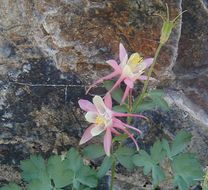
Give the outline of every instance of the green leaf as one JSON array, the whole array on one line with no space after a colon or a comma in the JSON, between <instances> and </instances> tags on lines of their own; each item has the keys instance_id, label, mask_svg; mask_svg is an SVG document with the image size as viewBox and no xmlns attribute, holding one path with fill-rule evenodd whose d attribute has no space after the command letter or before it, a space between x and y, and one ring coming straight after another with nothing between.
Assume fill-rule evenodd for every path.
<instances>
[{"instance_id":1,"label":"green leaf","mask_svg":"<svg viewBox=\"0 0 208 190\"><path fill-rule=\"evenodd\" d=\"M47 168L47 170L51 179L53 179L54 183L56 188L61 188L73 183L73 181L74 173L65 166L64 161L62 161L60 156L51 156L48 161Z\"/></svg>"},{"instance_id":2,"label":"green leaf","mask_svg":"<svg viewBox=\"0 0 208 190\"><path fill-rule=\"evenodd\" d=\"M73 171L73 188L78 189L80 189L80 183L81 183L90 187L96 187L97 185L97 179L96 172L89 167L84 165L81 156L78 154L80 153L73 148L71 148L68 152L66 158L63 162L65 166L65 168L69 169Z\"/></svg>"},{"instance_id":3,"label":"green leaf","mask_svg":"<svg viewBox=\"0 0 208 190\"><path fill-rule=\"evenodd\" d=\"M132 161L133 159L133 163L137 166L141 167L145 167L143 169L144 174L146 175L151 171L153 166L154 166L154 162L150 156L146 151L142 150L139 153L139 154L134 155Z\"/></svg>"},{"instance_id":4,"label":"green leaf","mask_svg":"<svg viewBox=\"0 0 208 190\"><path fill-rule=\"evenodd\" d=\"M118 87L119 88L115 88L117 89L113 90L111 94L112 98L120 104L124 93L123 93L122 89ZM108 91L112 89L111 88L114 86L114 82L110 80L108 81L104 81L104 86Z\"/></svg>"},{"instance_id":5,"label":"green leaf","mask_svg":"<svg viewBox=\"0 0 208 190\"><path fill-rule=\"evenodd\" d=\"M186 153L182 153L174 157L173 161L172 162L172 166L174 174L174 184L179 187L180 190L188 190L188 189L190 186L196 184L198 180L199 181L203 179L203 173L199 162L195 157L193 154Z\"/></svg>"},{"instance_id":6,"label":"green leaf","mask_svg":"<svg viewBox=\"0 0 208 190\"><path fill-rule=\"evenodd\" d=\"M32 180L29 184L27 188L27 190L38 190L36 189L41 190L52 190L52 186L47 182L45 182L42 180Z\"/></svg>"},{"instance_id":7,"label":"green leaf","mask_svg":"<svg viewBox=\"0 0 208 190\"><path fill-rule=\"evenodd\" d=\"M158 140L153 144L153 145L150 150L150 156L146 151L142 150L138 154L133 157L133 162L136 166L140 166L144 167L143 170L144 174L146 175L151 171L152 171L153 185L157 185L160 182L165 179L165 175L163 170L162 169L159 165L159 164L165 157L165 152L163 149L162 143Z\"/></svg>"},{"instance_id":8,"label":"green leaf","mask_svg":"<svg viewBox=\"0 0 208 190\"><path fill-rule=\"evenodd\" d=\"M156 165L152 168L152 172L153 184L155 186L159 184L159 183L165 179L165 175L164 172L160 166Z\"/></svg>"},{"instance_id":9,"label":"green leaf","mask_svg":"<svg viewBox=\"0 0 208 190\"><path fill-rule=\"evenodd\" d=\"M97 144L92 144L84 148L82 154L83 152L83 155L89 159L93 160L94 159L98 158L106 154L105 153L105 152L103 148L103 145Z\"/></svg>"},{"instance_id":10,"label":"green leaf","mask_svg":"<svg viewBox=\"0 0 208 190\"><path fill-rule=\"evenodd\" d=\"M113 142L120 142L126 140L129 136L126 134L122 134L113 138Z\"/></svg>"},{"instance_id":11,"label":"green leaf","mask_svg":"<svg viewBox=\"0 0 208 190\"><path fill-rule=\"evenodd\" d=\"M50 190L51 188L51 182L49 177L47 173L46 167L44 159L40 156L36 156L34 155L30 157L30 159L22 161L21 162L20 168L23 170L21 174L22 174L23 179L29 183L29 187L32 189L34 187L38 186L38 189Z\"/></svg>"},{"instance_id":12,"label":"green leaf","mask_svg":"<svg viewBox=\"0 0 208 190\"><path fill-rule=\"evenodd\" d=\"M171 155L172 157L182 152L186 147L191 140L191 136L192 138L191 134L183 130L181 130L176 136L172 144L171 151Z\"/></svg>"},{"instance_id":13,"label":"green leaf","mask_svg":"<svg viewBox=\"0 0 208 190\"><path fill-rule=\"evenodd\" d=\"M23 190L20 188L21 187L16 184L14 183L9 183L9 184L0 188L0 190Z\"/></svg>"},{"instance_id":14,"label":"green leaf","mask_svg":"<svg viewBox=\"0 0 208 190\"><path fill-rule=\"evenodd\" d=\"M108 172L112 165L113 161L112 157L106 156L103 161L99 169L97 174L99 178L100 178L104 177L107 172Z\"/></svg>"},{"instance_id":15,"label":"green leaf","mask_svg":"<svg viewBox=\"0 0 208 190\"><path fill-rule=\"evenodd\" d=\"M165 151L166 151L168 158L172 160L170 147L168 141L166 139L162 139L162 146Z\"/></svg>"},{"instance_id":16,"label":"green leaf","mask_svg":"<svg viewBox=\"0 0 208 190\"><path fill-rule=\"evenodd\" d=\"M74 177L73 184L73 189L75 189L79 190L80 188L80 182L75 178Z\"/></svg>"},{"instance_id":17,"label":"green leaf","mask_svg":"<svg viewBox=\"0 0 208 190\"><path fill-rule=\"evenodd\" d=\"M154 89L156 90L149 91L146 95L143 102L137 107L137 111L140 112L148 110L151 110L157 108L155 109L159 108L165 111L168 111L169 109L169 107L167 103L164 99L165 93L164 95L164 91L159 89Z\"/></svg>"},{"instance_id":18,"label":"green leaf","mask_svg":"<svg viewBox=\"0 0 208 190\"><path fill-rule=\"evenodd\" d=\"M150 150L151 156L151 157L155 162L155 164L157 164L161 162L164 158L165 156L165 152L163 150L162 144L160 140L157 140L153 145Z\"/></svg>"},{"instance_id":19,"label":"green leaf","mask_svg":"<svg viewBox=\"0 0 208 190\"><path fill-rule=\"evenodd\" d=\"M133 162L132 157L135 153L135 150L130 148L125 147L121 147L117 149L115 153L117 159L121 165L122 165L129 170L133 170L134 166Z\"/></svg>"},{"instance_id":20,"label":"green leaf","mask_svg":"<svg viewBox=\"0 0 208 190\"><path fill-rule=\"evenodd\" d=\"M68 152L66 158L66 160L64 160L64 165L65 163L67 167L71 170L75 172L75 173L79 171L83 164L83 162L81 156L80 156L78 151L73 148L71 148Z\"/></svg>"},{"instance_id":21,"label":"green leaf","mask_svg":"<svg viewBox=\"0 0 208 190\"><path fill-rule=\"evenodd\" d=\"M113 109L114 111L124 113L128 112L128 109L126 105L116 105L118 106L114 106Z\"/></svg>"},{"instance_id":22,"label":"green leaf","mask_svg":"<svg viewBox=\"0 0 208 190\"><path fill-rule=\"evenodd\" d=\"M80 170L76 177L77 177L77 179L79 182L92 188L96 187L98 183L98 178L97 180L96 172L93 170L88 166L83 166Z\"/></svg>"}]
</instances>

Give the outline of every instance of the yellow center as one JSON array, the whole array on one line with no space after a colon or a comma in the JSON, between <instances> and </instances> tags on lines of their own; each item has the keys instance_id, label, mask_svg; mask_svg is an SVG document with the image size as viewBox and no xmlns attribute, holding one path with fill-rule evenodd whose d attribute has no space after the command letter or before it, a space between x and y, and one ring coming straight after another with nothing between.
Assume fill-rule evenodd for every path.
<instances>
[{"instance_id":1,"label":"yellow center","mask_svg":"<svg viewBox=\"0 0 208 190\"><path fill-rule=\"evenodd\" d=\"M100 125L105 125L106 121L106 119L105 118L101 116L97 116L95 122L95 124Z\"/></svg>"},{"instance_id":2,"label":"yellow center","mask_svg":"<svg viewBox=\"0 0 208 190\"><path fill-rule=\"evenodd\" d=\"M142 57L137 53L135 53L131 55L128 61L128 65L129 65L131 69L134 69L137 65L143 61L143 57Z\"/></svg>"}]
</instances>

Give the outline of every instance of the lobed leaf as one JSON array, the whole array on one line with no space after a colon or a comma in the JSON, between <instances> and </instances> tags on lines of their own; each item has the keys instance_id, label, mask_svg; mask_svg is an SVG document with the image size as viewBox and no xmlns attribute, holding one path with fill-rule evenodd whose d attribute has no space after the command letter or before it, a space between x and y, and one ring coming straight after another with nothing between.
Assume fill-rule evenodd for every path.
<instances>
[{"instance_id":1,"label":"lobed leaf","mask_svg":"<svg viewBox=\"0 0 208 190\"><path fill-rule=\"evenodd\" d=\"M97 174L99 178L100 178L104 177L107 172L108 172L111 167L113 162L113 158L108 156L106 156L103 161L99 169Z\"/></svg>"},{"instance_id":2,"label":"lobed leaf","mask_svg":"<svg viewBox=\"0 0 208 190\"><path fill-rule=\"evenodd\" d=\"M77 173L76 177L79 182L92 188L96 187L98 183L98 178L97 180L96 172L93 170L88 166L82 166L82 167L79 172L80 173Z\"/></svg>"},{"instance_id":3,"label":"lobed leaf","mask_svg":"<svg viewBox=\"0 0 208 190\"><path fill-rule=\"evenodd\" d=\"M193 154L187 153L183 153L174 157L173 161L172 162L172 166L174 174L174 184L179 187L180 190L188 190L188 188L192 185L196 184L197 182L203 178L203 173L199 162L195 157Z\"/></svg>"},{"instance_id":4,"label":"lobed leaf","mask_svg":"<svg viewBox=\"0 0 208 190\"><path fill-rule=\"evenodd\" d=\"M130 148L125 147L121 147L117 149L115 153L115 155L120 164L124 166L126 168L131 171L132 169L133 171L134 166L133 162L132 157L135 153L135 150Z\"/></svg>"},{"instance_id":5,"label":"lobed leaf","mask_svg":"<svg viewBox=\"0 0 208 190\"><path fill-rule=\"evenodd\" d=\"M85 157L92 160L100 157L105 155L105 151L104 150L103 145L99 144L92 144L88 146L83 149L83 152L82 152Z\"/></svg>"},{"instance_id":6,"label":"lobed leaf","mask_svg":"<svg viewBox=\"0 0 208 190\"><path fill-rule=\"evenodd\" d=\"M169 107L167 103L164 99L165 93L164 95L164 91L159 89L154 89L156 90L149 91L146 95L143 102L138 106L136 111L140 112L148 110L153 110L151 109L159 108L165 111L168 111L169 109Z\"/></svg>"},{"instance_id":7,"label":"lobed leaf","mask_svg":"<svg viewBox=\"0 0 208 190\"><path fill-rule=\"evenodd\" d=\"M176 136L172 144L171 149L171 155L172 157L182 152L187 146L190 141L191 141L192 135L184 130L181 130Z\"/></svg>"},{"instance_id":8,"label":"lobed leaf","mask_svg":"<svg viewBox=\"0 0 208 190\"><path fill-rule=\"evenodd\" d=\"M159 140L157 140L153 145L150 150L151 156L151 157L155 162L155 164L157 164L161 162L164 158L165 156L165 152L163 151L163 147L161 141Z\"/></svg>"},{"instance_id":9,"label":"lobed leaf","mask_svg":"<svg viewBox=\"0 0 208 190\"><path fill-rule=\"evenodd\" d=\"M48 161L47 168L48 173L50 177L54 182L56 188L61 188L66 186L73 183L73 178L74 174L72 170L67 169L67 167L64 161L61 160L61 157L56 155L57 156L51 156Z\"/></svg>"},{"instance_id":10,"label":"lobed leaf","mask_svg":"<svg viewBox=\"0 0 208 190\"><path fill-rule=\"evenodd\" d=\"M69 169L76 173L77 172L79 171L83 164L82 158L81 157L78 151L73 148L71 148L68 152L66 158L66 160L64 162L68 168Z\"/></svg>"},{"instance_id":11,"label":"lobed leaf","mask_svg":"<svg viewBox=\"0 0 208 190\"><path fill-rule=\"evenodd\" d=\"M14 183L9 183L9 184L4 186L0 188L0 190L22 190L21 187Z\"/></svg>"},{"instance_id":12,"label":"lobed leaf","mask_svg":"<svg viewBox=\"0 0 208 190\"><path fill-rule=\"evenodd\" d=\"M32 155L30 158L30 159L22 161L21 162L20 168L23 170L21 174L24 180L29 183L28 189L34 190L37 185L39 190L49 190L52 188L50 179L47 172L45 163L44 159L40 156Z\"/></svg>"}]
</instances>

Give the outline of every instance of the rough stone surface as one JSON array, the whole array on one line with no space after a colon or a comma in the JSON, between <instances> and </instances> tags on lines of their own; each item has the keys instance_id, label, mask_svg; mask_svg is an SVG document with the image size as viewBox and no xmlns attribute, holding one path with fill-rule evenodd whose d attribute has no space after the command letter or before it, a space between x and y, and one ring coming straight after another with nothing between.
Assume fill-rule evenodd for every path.
<instances>
[{"instance_id":1,"label":"rough stone surface","mask_svg":"<svg viewBox=\"0 0 208 190\"><path fill-rule=\"evenodd\" d=\"M188 11L183 15L183 26L181 32L181 36L178 48L178 55L176 63L174 67L174 72L176 76L176 85L178 89L183 90L184 94L195 104L197 105L206 112L206 123L208 126L208 63L208 18L208 12L207 1L199 0L195 1L183 1L182 7ZM195 11L199 9L201 11Z\"/></svg>"},{"instance_id":2,"label":"rough stone surface","mask_svg":"<svg viewBox=\"0 0 208 190\"><path fill-rule=\"evenodd\" d=\"M139 52L146 57L153 56L158 44L162 22L155 14L165 15L165 3L169 3L171 16L173 18L184 9L188 10L179 21L177 27L171 35L170 41L165 46L159 58L155 74L160 81L159 86L167 89L167 99L172 106L172 110L168 113L159 112L149 112L145 113L152 121L152 125L135 121L135 125L140 127L144 133L144 140L138 139L140 146L148 150L153 141L160 137L166 137L172 139L178 130L185 128L193 134L191 151L197 152L204 166L208 164L207 160L208 134L207 130L208 124L208 86L207 79L208 23L208 17L207 0L190 1L186 0L149 0L145 1L137 0L110 0L102 1L96 0L92 1L84 0L43 0L39 1L15 0L2 0L0 4L0 146L0 186L10 181L19 182L20 178L18 167L20 160L27 158L31 153L40 153L46 158L53 153L60 153L72 146L77 146L86 124L77 103L78 98L92 98L85 95L85 88L92 81L109 72L109 68L105 61L112 58L118 59L118 45L121 41L130 53ZM118 189L146 189L151 188L150 180L139 174L128 174L118 167ZM105 91L101 88L97 88L94 92L101 94ZM164 190L174 188L165 186Z\"/></svg>"}]
</instances>

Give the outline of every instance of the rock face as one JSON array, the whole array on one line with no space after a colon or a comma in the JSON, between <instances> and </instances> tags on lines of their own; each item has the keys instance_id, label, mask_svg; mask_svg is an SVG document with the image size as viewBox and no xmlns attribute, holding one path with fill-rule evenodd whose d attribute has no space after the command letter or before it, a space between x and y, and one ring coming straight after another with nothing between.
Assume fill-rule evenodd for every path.
<instances>
[{"instance_id":1,"label":"rock face","mask_svg":"<svg viewBox=\"0 0 208 190\"><path fill-rule=\"evenodd\" d=\"M196 105L203 109L206 114L206 118L201 118L208 126L208 81L208 45L208 20L205 18L208 18L208 12L207 1L200 0L191 2L183 1L182 7L187 10L183 17L183 24L180 41L178 47L178 55L176 63L173 69L176 76L176 82L179 90L183 90L184 94ZM201 11L196 13L196 9Z\"/></svg>"},{"instance_id":2,"label":"rock face","mask_svg":"<svg viewBox=\"0 0 208 190\"><path fill-rule=\"evenodd\" d=\"M198 152L204 165L208 164L206 158L208 154L207 150L208 126L208 77L208 58L208 16L207 1L199 0L194 1L180 0L149 0L145 1L137 0L120 0L93 1L83 0L43 0L37 1L17 0L11 1L3 0L0 4L0 140L0 184L14 180L19 181L19 174L16 168L21 160L33 153L40 153L46 157L50 154L64 151L71 146L77 146L85 125L83 115L78 108L77 103L78 98L92 98L85 95L85 88L91 82L110 71L105 61L109 59L118 59L118 44L122 41L129 53L140 52L144 57L154 56L159 40L162 20L154 14L166 14L165 2L169 5L172 19L184 9L188 10L179 21L168 42L161 53L155 73L160 81L159 85L167 89L167 100L178 107L173 114L168 113L165 117L162 112L156 116L149 114L155 122L160 118L162 134L172 136L180 128L186 128L193 132L193 151ZM153 139L157 137L161 130L150 130ZM146 141L150 144L150 139L147 134ZM143 184L136 184L142 188Z\"/></svg>"}]
</instances>

